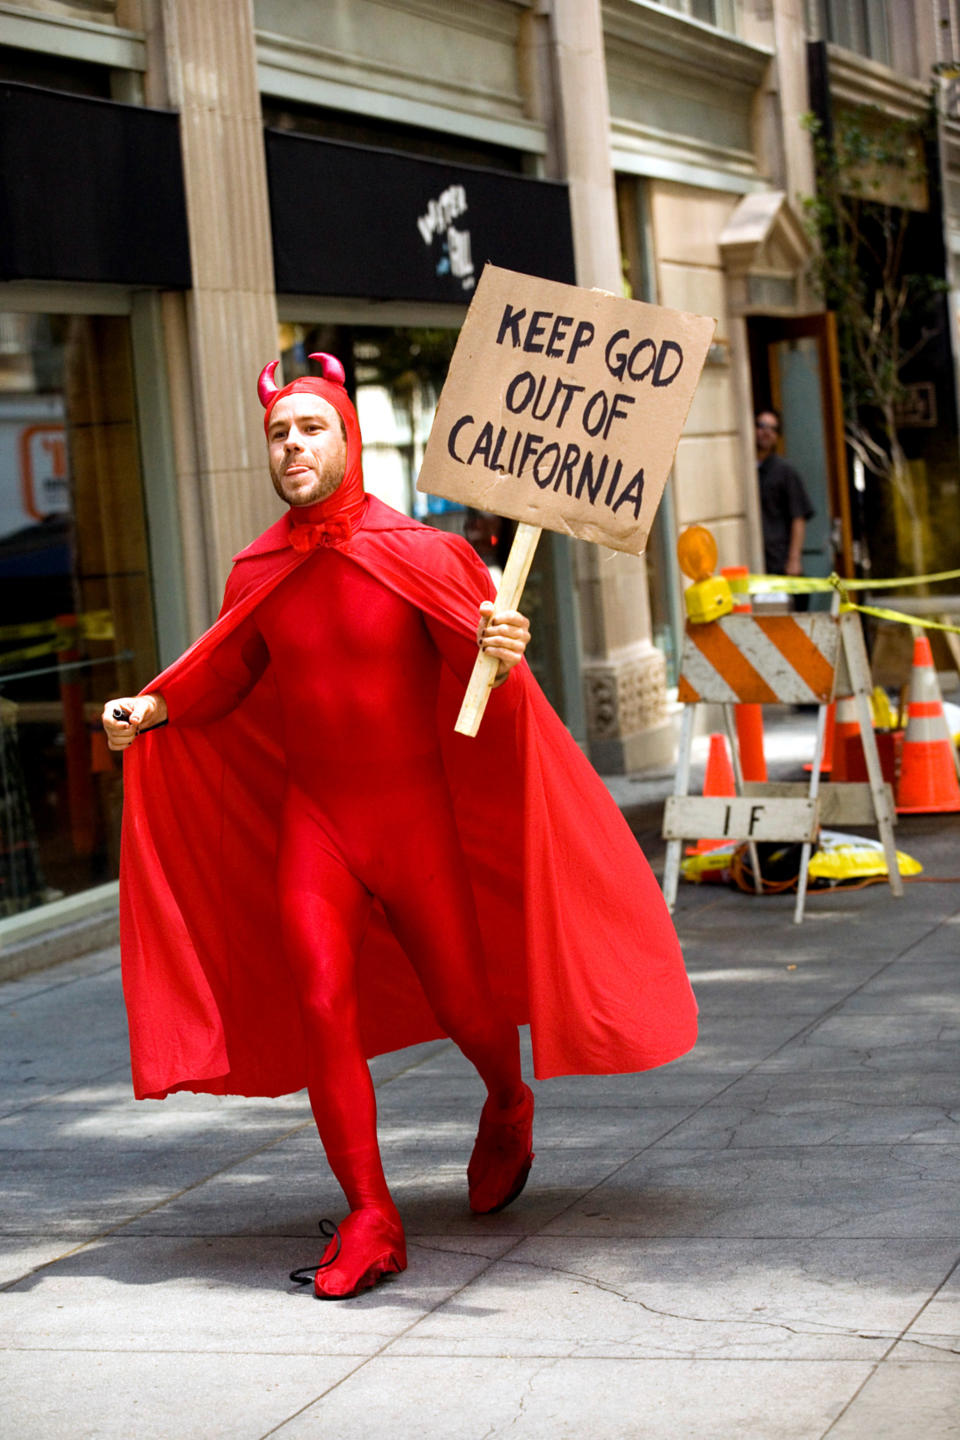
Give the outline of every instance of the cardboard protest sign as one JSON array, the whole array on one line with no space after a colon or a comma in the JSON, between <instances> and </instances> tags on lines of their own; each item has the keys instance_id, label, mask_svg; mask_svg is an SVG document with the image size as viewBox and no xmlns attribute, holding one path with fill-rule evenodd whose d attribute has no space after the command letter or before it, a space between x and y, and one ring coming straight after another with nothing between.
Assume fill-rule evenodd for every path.
<instances>
[{"instance_id":1,"label":"cardboard protest sign","mask_svg":"<svg viewBox=\"0 0 960 1440\"><path fill-rule=\"evenodd\" d=\"M517 606L541 528L549 528L632 553L643 552L715 326L716 321L487 266L484 270L459 337L432 428L417 489L521 521L498 592L498 608ZM476 734L499 665L483 653L477 658L455 728L464 735Z\"/></svg>"},{"instance_id":2,"label":"cardboard protest sign","mask_svg":"<svg viewBox=\"0 0 960 1440\"><path fill-rule=\"evenodd\" d=\"M418 490L633 553L643 552L715 327L715 320L486 266L472 301L451 362L419 476Z\"/></svg>"}]
</instances>

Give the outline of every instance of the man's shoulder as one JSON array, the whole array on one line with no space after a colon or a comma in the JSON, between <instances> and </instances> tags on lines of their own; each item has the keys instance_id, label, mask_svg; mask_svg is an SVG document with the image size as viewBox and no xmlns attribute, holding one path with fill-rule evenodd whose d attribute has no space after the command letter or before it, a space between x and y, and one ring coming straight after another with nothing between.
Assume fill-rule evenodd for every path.
<instances>
[{"instance_id":1,"label":"man's shoulder","mask_svg":"<svg viewBox=\"0 0 960 1440\"><path fill-rule=\"evenodd\" d=\"M770 454L761 464L759 468L767 475L779 477L789 473L796 474L796 470L786 458L778 454Z\"/></svg>"},{"instance_id":2,"label":"man's shoulder","mask_svg":"<svg viewBox=\"0 0 960 1440\"><path fill-rule=\"evenodd\" d=\"M782 456L773 454L759 469L762 480L770 487L789 488L803 485L802 478L795 466Z\"/></svg>"}]
</instances>

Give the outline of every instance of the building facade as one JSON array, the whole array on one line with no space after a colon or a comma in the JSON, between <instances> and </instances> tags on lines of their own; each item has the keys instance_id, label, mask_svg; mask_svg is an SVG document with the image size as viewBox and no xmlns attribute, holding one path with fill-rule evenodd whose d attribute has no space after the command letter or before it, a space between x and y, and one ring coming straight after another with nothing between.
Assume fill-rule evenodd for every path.
<instances>
[{"instance_id":1,"label":"building facade","mask_svg":"<svg viewBox=\"0 0 960 1440\"><path fill-rule=\"evenodd\" d=\"M476 278L485 261L717 317L718 327L645 559L545 536L527 594L538 637L533 663L550 696L600 769L618 773L672 760L670 693L682 624L675 535L695 520L714 530L723 563L762 567L752 419L755 405L776 403L817 509L805 563L814 574L854 564L858 521L842 435L840 372L834 330L807 278L811 249L801 208L817 183L805 112L868 105L921 121L938 86L936 209L954 315L939 351L937 444L916 449L938 535L956 502L955 333L960 306L960 72L957 3L899 5L875 0L487 0L2 0L0 11L0 697L3 773L0 915L59 923L70 896L108 902L115 877L122 776L96 730L103 695L136 691L212 620L231 556L278 514L266 474L254 381L265 359L281 355L285 379L305 371L310 350L329 349L343 357L364 428L369 488L405 511L425 503L413 490L434 404ZM423 518L454 529L463 517L436 502Z\"/></svg>"}]
</instances>

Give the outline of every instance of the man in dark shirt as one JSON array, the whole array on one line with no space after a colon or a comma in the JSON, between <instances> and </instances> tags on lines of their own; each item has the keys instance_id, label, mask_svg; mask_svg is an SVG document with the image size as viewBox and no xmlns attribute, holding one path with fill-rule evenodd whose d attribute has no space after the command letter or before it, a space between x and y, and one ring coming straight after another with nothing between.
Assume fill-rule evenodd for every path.
<instances>
[{"instance_id":1,"label":"man in dark shirt","mask_svg":"<svg viewBox=\"0 0 960 1440\"><path fill-rule=\"evenodd\" d=\"M765 409L756 414L756 445L764 550L765 571L769 574L801 575L803 571L802 560L806 523L815 513L802 479L796 470L775 452L780 436L780 418L776 411Z\"/></svg>"}]
</instances>

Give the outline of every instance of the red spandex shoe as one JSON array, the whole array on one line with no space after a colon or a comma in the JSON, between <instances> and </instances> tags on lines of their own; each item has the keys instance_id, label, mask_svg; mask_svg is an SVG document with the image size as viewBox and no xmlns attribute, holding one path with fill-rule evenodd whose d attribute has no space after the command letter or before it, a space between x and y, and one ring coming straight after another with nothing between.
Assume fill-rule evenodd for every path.
<instances>
[{"instance_id":1,"label":"red spandex shoe","mask_svg":"<svg viewBox=\"0 0 960 1440\"><path fill-rule=\"evenodd\" d=\"M523 1099L508 1110L498 1110L488 1097L481 1114L477 1136L467 1170L470 1208L474 1213L483 1214L499 1211L511 1203L523 1190L533 1161L532 1136L534 1097L528 1086L523 1085Z\"/></svg>"},{"instance_id":2,"label":"red spandex shoe","mask_svg":"<svg viewBox=\"0 0 960 1440\"><path fill-rule=\"evenodd\" d=\"M406 1246L402 1225L396 1213L390 1215L374 1207L365 1207L350 1213L341 1226L333 1226L328 1222L321 1222L321 1233L333 1235L312 1278L316 1297L323 1299L348 1299L371 1288L388 1273L401 1272L407 1268ZM309 1277L302 1271L291 1273L291 1278L300 1281Z\"/></svg>"}]
</instances>

